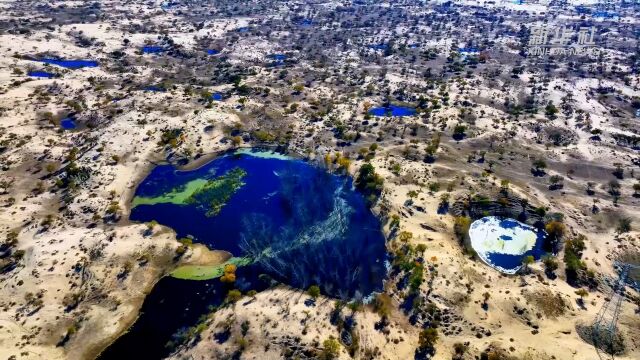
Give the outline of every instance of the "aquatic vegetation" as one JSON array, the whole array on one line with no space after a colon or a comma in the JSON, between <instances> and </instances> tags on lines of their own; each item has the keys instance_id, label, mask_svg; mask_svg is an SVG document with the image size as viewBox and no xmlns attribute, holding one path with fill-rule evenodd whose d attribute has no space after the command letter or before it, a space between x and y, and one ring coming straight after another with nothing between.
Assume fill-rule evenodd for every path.
<instances>
[{"instance_id":1,"label":"aquatic vegetation","mask_svg":"<svg viewBox=\"0 0 640 360\"><path fill-rule=\"evenodd\" d=\"M206 210L206 216L212 216L217 215L229 199L238 189L244 185L242 179L247 175L246 171L240 168L234 168L226 174L214 180L207 181L205 185L198 189L186 199L186 204L193 204L200 209Z\"/></svg>"},{"instance_id":2,"label":"aquatic vegetation","mask_svg":"<svg viewBox=\"0 0 640 360\"><path fill-rule=\"evenodd\" d=\"M145 197L135 197L132 203L132 207L140 205L150 205L162 203L170 203L178 205L185 205L189 204L194 205L199 209L205 211L207 216L212 216L217 215L229 199L238 189L245 184L241 181L247 172L239 168L234 168L226 174L212 180L200 179L196 179L167 193L154 197L149 198Z\"/></svg>"},{"instance_id":3,"label":"aquatic vegetation","mask_svg":"<svg viewBox=\"0 0 640 360\"><path fill-rule=\"evenodd\" d=\"M203 187L207 183L207 179L195 179L164 194L156 197L134 197L132 204L132 208L141 205L150 205L162 203L185 204L188 198L198 189Z\"/></svg>"},{"instance_id":4,"label":"aquatic vegetation","mask_svg":"<svg viewBox=\"0 0 640 360\"><path fill-rule=\"evenodd\" d=\"M184 265L179 267L170 273L171 276L178 279L191 280L208 280L216 278L220 278L224 274L225 266L232 264L238 267L249 265L252 261L248 258L244 257L235 257L222 264L216 265Z\"/></svg>"}]
</instances>

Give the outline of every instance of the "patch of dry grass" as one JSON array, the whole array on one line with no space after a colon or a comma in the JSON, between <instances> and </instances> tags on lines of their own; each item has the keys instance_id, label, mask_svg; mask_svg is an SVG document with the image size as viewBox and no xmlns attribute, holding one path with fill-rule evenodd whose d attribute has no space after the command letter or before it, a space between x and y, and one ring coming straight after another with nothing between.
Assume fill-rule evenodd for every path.
<instances>
[{"instance_id":1,"label":"patch of dry grass","mask_svg":"<svg viewBox=\"0 0 640 360\"><path fill-rule=\"evenodd\" d=\"M570 305L563 297L560 293L555 293L547 289L543 290L539 290L531 292L527 291L523 294L528 303L530 303L538 309L541 313L550 318L554 318L565 314L566 310L570 310Z\"/></svg>"}]
</instances>

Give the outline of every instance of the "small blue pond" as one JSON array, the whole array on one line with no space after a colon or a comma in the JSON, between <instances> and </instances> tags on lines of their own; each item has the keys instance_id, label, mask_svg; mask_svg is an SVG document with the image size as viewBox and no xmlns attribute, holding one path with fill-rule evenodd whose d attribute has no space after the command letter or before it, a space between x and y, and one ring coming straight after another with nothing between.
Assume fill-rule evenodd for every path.
<instances>
[{"instance_id":1,"label":"small blue pond","mask_svg":"<svg viewBox=\"0 0 640 360\"><path fill-rule=\"evenodd\" d=\"M383 44L377 44L369 45L369 49L370 48L377 50L385 50L389 48L388 44L387 44L381 43Z\"/></svg>"},{"instance_id":2,"label":"small blue pond","mask_svg":"<svg viewBox=\"0 0 640 360\"><path fill-rule=\"evenodd\" d=\"M237 29L237 32L244 33L248 32L251 29L248 27L241 27Z\"/></svg>"},{"instance_id":3,"label":"small blue pond","mask_svg":"<svg viewBox=\"0 0 640 360\"><path fill-rule=\"evenodd\" d=\"M468 47L464 48L460 48L457 50L461 53L475 53L479 52L479 49L474 47Z\"/></svg>"},{"instance_id":4,"label":"small blue pond","mask_svg":"<svg viewBox=\"0 0 640 360\"><path fill-rule=\"evenodd\" d=\"M147 46L143 46L142 51L145 54L157 54L161 53L165 51L165 48L161 46L154 46L151 45Z\"/></svg>"},{"instance_id":5,"label":"small blue pond","mask_svg":"<svg viewBox=\"0 0 640 360\"><path fill-rule=\"evenodd\" d=\"M593 12L593 17L599 18L610 19L618 18L619 17L618 13L610 11L599 11L594 13Z\"/></svg>"},{"instance_id":6,"label":"small blue pond","mask_svg":"<svg viewBox=\"0 0 640 360\"><path fill-rule=\"evenodd\" d=\"M310 27L313 23L313 21L311 19L305 18L298 21L297 24L303 27Z\"/></svg>"},{"instance_id":7,"label":"small blue pond","mask_svg":"<svg viewBox=\"0 0 640 360\"><path fill-rule=\"evenodd\" d=\"M283 54L270 54L266 56L268 57L267 58L272 60L272 62L268 65L273 66L280 66L285 64L285 60L288 58L287 55Z\"/></svg>"},{"instance_id":8,"label":"small blue pond","mask_svg":"<svg viewBox=\"0 0 640 360\"><path fill-rule=\"evenodd\" d=\"M213 93L211 96L212 99L216 101L222 101L223 99L223 95L220 93Z\"/></svg>"},{"instance_id":9,"label":"small blue pond","mask_svg":"<svg viewBox=\"0 0 640 360\"><path fill-rule=\"evenodd\" d=\"M28 74L28 76L34 77L45 78L54 78L58 76L56 74L44 71L29 71Z\"/></svg>"},{"instance_id":10,"label":"small blue pond","mask_svg":"<svg viewBox=\"0 0 640 360\"><path fill-rule=\"evenodd\" d=\"M173 2L173 1L171 2L166 2L161 5L161 8L164 10L168 10L180 4L177 2Z\"/></svg>"},{"instance_id":11,"label":"small blue pond","mask_svg":"<svg viewBox=\"0 0 640 360\"><path fill-rule=\"evenodd\" d=\"M215 49L207 49L206 51L208 55L216 55L220 53L220 51Z\"/></svg>"},{"instance_id":12,"label":"small blue pond","mask_svg":"<svg viewBox=\"0 0 640 360\"><path fill-rule=\"evenodd\" d=\"M175 230L178 237L190 236L211 248L229 251L236 257L247 256L253 260L251 264L237 268L235 284L226 284L217 279L195 281L164 277L154 288L143 304L141 315L131 329L101 355L100 359L141 358L158 359L169 355L164 346L181 329L195 324L200 316L207 313L209 307L219 305L230 288L237 288L244 292L252 289L260 291L277 281L302 289L317 283L325 294L346 299L363 297L382 289L387 270L387 254L380 222L370 211L363 196L352 189L351 178L331 174L306 162L267 152L252 153L244 151L222 156L195 170L180 171L169 165L157 166L136 189L136 199L152 199L185 190L193 181L214 180L244 170L241 187L232 194L216 215L209 214L200 206L167 202L135 202L129 218L134 221L146 222L154 220Z\"/></svg>"},{"instance_id":13,"label":"small blue pond","mask_svg":"<svg viewBox=\"0 0 640 360\"><path fill-rule=\"evenodd\" d=\"M99 62L92 60L69 60L49 58L38 60L39 61L45 63L59 66L64 67L70 69L78 69L88 67L99 67Z\"/></svg>"},{"instance_id":14,"label":"small blue pond","mask_svg":"<svg viewBox=\"0 0 640 360\"><path fill-rule=\"evenodd\" d=\"M373 108L369 110L369 114L376 116L391 116L395 117L408 116L412 116L416 114L416 109L411 107L392 105L386 106Z\"/></svg>"},{"instance_id":15,"label":"small blue pond","mask_svg":"<svg viewBox=\"0 0 640 360\"><path fill-rule=\"evenodd\" d=\"M157 92L165 92L166 90L165 88L160 86L154 85L149 85L151 86L147 86L143 89L146 91Z\"/></svg>"},{"instance_id":16,"label":"small blue pond","mask_svg":"<svg viewBox=\"0 0 640 360\"><path fill-rule=\"evenodd\" d=\"M70 117L68 117L63 119L60 122L60 127L65 130L72 130L78 127L74 119Z\"/></svg>"},{"instance_id":17,"label":"small blue pond","mask_svg":"<svg viewBox=\"0 0 640 360\"><path fill-rule=\"evenodd\" d=\"M576 12L579 14L589 14L591 13L591 9L583 5L579 5L575 7Z\"/></svg>"},{"instance_id":18,"label":"small blue pond","mask_svg":"<svg viewBox=\"0 0 640 360\"><path fill-rule=\"evenodd\" d=\"M271 54L267 56L267 57L273 60L279 61L283 61L287 59L287 55L283 54Z\"/></svg>"}]
</instances>

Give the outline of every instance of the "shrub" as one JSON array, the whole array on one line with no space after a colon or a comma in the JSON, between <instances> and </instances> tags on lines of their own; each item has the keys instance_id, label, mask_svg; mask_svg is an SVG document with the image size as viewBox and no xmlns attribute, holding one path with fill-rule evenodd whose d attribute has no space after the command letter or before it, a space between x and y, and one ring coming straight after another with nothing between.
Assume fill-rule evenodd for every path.
<instances>
[{"instance_id":1,"label":"shrub","mask_svg":"<svg viewBox=\"0 0 640 360\"><path fill-rule=\"evenodd\" d=\"M438 331L434 328L430 327L421 331L419 335L419 344L420 348L427 349L433 349L439 338Z\"/></svg>"},{"instance_id":2,"label":"shrub","mask_svg":"<svg viewBox=\"0 0 640 360\"><path fill-rule=\"evenodd\" d=\"M340 350L340 346L339 342L332 337L331 337L323 342L323 347L320 358L324 360L328 360L335 359L339 356Z\"/></svg>"},{"instance_id":3,"label":"shrub","mask_svg":"<svg viewBox=\"0 0 640 360\"><path fill-rule=\"evenodd\" d=\"M464 216L457 216L454 220L454 232L456 236L460 241L462 243L464 243L468 237L469 228L472 222L470 217Z\"/></svg>"},{"instance_id":4,"label":"shrub","mask_svg":"<svg viewBox=\"0 0 640 360\"><path fill-rule=\"evenodd\" d=\"M632 230L631 225L631 218L626 217L622 217L624 218L619 219L618 225L616 229L618 233L624 233L629 232Z\"/></svg>"},{"instance_id":5,"label":"shrub","mask_svg":"<svg viewBox=\"0 0 640 360\"><path fill-rule=\"evenodd\" d=\"M313 285L308 288L307 293L310 296L315 299L320 296L321 292L319 287L317 285Z\"/></svg>"},{"instance_id":6,"label":"shrub","mask_svg":"<svg viewBox=\"0 0 640 360\"><path fill-rule=\"evenodd\" d=\"M379 293L375 298L373 302L373 307L375 312L379 314L382 317L386 317L390 314L392 306L391 298L386 293Z\"/></svg>"},{"instance_id":7,"label":"shrub","mask_svg":"<svg viewBox=\"0 0 640 360\"><path fill-rule=\"evenodd\" d=\"M556 269L557 271L558 265L559 267L558 262L554 256L548 254L544 256L543 255L542 261L544 265L546 270L548 274L553 274Z\"/></svg>"},{"instance_id":8,"label":"shrub","mask_svg":"<svg viewBox=\"0 0 640 360\"><path fill-rule=\"evenodd\" d=\"M228 303L234 303L238 301L242 296L241 292L239 290L235 289L228 291L225 301Z\"/></svg>"}]
</instances>

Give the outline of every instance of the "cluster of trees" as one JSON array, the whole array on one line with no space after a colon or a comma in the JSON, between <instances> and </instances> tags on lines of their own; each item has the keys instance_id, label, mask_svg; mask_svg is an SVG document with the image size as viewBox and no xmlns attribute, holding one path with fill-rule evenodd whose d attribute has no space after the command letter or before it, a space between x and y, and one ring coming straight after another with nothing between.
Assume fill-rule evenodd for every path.
<instances>
[{"instance_id":1,"label":"cluster of trees","mask_svg":"<svg viewBox=\"0 0 640 360\"><path fill-rule=\"evenodd\" d=\"M440 133L436 133L431 140L427 146L425 150L426 152L425 161L428 163L432 163L436 160L435 155L439 147L440 143L441 134Z\"/></svg>"},{"instance_id":2,"label":"cluster of trees","mask_svg":"<svg viewBox=\"0 0 640 360\"><path fill-rule=\"evenodd\" d=\"M176 148L179 144L181 140L182 129L169 129L167 130L163 130L161 136L159 143L160 146L164 146L168 145L172 147L172 148Z\"/></svg>"},{"instance_id":3,"label":"cluster of trees","mask_svg":"<svg viewBox=\"0 0 640 360\"><path fill-rule=\"evenodd\" d=\"M567 277L567 281L571 284L576 284L578 277L578 272L586 269L586 264L581 259L583 252L586 249L584 236L579 236L572 239L567 239L565 242L564 257L565 269Z\"/></svg>"},{"instance_id":4,"label":"cluster of trees","mask_svg":"<svg viewBox=\"0 0 640 360\"><path fill-rule=\"evenodd\" d=\"M375 203L382 192L384 179L375 172L374 166L368 163L366 163L361 166L355 181L356 188L360 191L367 197L367 201L370 205Z\"/></svg>"},{"instance_id":5,"label":"cluster of trees","mask_svg":"<svg viewBox=\"0 0 640 360\"><path fill-rule=\"evenodd\" d=\"M336 167L337 171L342 172L348 174L351 163L351 161L348 156L346 156L340 153L336 152L333 156L329 153L326 154L324 159L325 165L328 169L333 169L331 168Z\"/></svg>"},{"instance_id":6,"label":"cluster of trees","mask_svg":"<svg viewBox=\"0 0 640 360\"><path fill-rule=\"evenodd\" d=\"M418 342L418 347L416 350L416 359L421 358L427 358L427 354L431 355L435 354L435 345L439 339L439 335L437 329L433 327L427 327L420 332Z\"/></svg>"},{"instance_id":7,"label":"cluster of trees","mask_svg":"<svg viewBox=\"0 0 640 360\"><path fill-rule=\"evenodd\" d=\"M6 236L4 242L0 243L0 273L5 273L15 269L24 256L25 252L24 250L16 250L15 248L18 242L18 232L12 229Z\"/></svg>"},{"instance_id":8,"label":"cluster of trees","mask_svg":"<svg viewBox=\"0 0 640 360\"><path fill-rule=\"evenodd\" d=\"M322 360L330 360L337 359L339 356L341 347L339 342L335 338L331 337L328 339L324 340L321 352L319 358Z\"/></svg>"}]
</instances>

